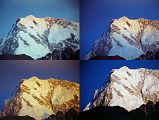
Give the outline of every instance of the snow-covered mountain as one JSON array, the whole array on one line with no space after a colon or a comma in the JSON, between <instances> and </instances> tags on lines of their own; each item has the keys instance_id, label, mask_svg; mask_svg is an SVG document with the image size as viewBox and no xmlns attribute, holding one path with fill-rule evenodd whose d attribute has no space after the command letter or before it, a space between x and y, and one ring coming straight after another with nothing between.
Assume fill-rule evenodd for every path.
<instances>
[{"instance_id":1,"label":"snow-covered mountain","mask_svg":"<svg viewBox=\"0 0 159 120\"><path fill-rule=\"evenodd\" d=\"M110 23L110 24L103 34L100 36L98 40L96 40L91 50L84 59L90 59L99 56L119 56L124 58L128 60L135 59L158 59L159 57L159 21L155 20L146 20L142 18L138 19L131 20L124 16L118 19L113 19Z\"/></svg>"},{"instance_id":2,"label":"snow-covered mountain","mask_svg":"<svg viewBox=\"0 0 159 120\"><path fill-rule=\"evenodd\" d=\"M149 101L152 101L154 104L159 101L159 70L155 70L142 68L136 69L129 69L129 68L125 66L118 69L114 69L112 70L108 79L109 80L106 80L101 89L97 89L94 94L92 101L90 102L89 103L84 110L89 110L97 106L119 106L127 110L127 111L131 111L138 108L142 105L146 105Z\"/></svg>"},{"instance_id":3,"label":"snow-covered mountain","mask_svg":"<svg viewBox=\"0 0 159 120\"><path fill-rule=\"evenodd\" d=\"M24 54L29 56L35 59L41 58L48 54L48 53L52 53L54 57L51 58L54 59L62 59L61 55L62 51L69 48L70 49L74 52L75 52L80 49L79 48L79 23L74 22L62 19L53 18L49 17L41 18L37 18L31 15L21 18L17 19L16 23L13 25L6 38L1 42L0 46L1 54L10 54L19 55Z\"/></svg>"},{"instance_id":4,"label":"snow-covered mountain","mask_svg":"<svg viewBox=\"0 0 159 120\"><path fill-rule=\"evenodd\" d=\"M36 119L39 120L46 118L53 114L55 114L59 111L63 112L64 113L73 108L75 110L79 112L79 98L80 100L79 93L79 84L65 80L59 80L50 78L50 79L45 80L41 80L36 77L30 77L32 78L22 80L20 84L18 85L16 89L10 97L11 98L6 99L3 105L2 110L2 115L3 117L8 116L27 116L27 115Z\"/></svg>"}]
</instances>

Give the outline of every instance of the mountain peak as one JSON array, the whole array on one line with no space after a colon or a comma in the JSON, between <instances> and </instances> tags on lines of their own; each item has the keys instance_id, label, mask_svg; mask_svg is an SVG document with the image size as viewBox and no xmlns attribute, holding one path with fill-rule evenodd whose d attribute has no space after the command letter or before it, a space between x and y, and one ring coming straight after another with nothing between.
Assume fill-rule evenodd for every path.
<instances>
[{"instance_id":1,"label":"mountain peak","mask_svg":"<svg viewBox=\"0 0 159 120\"><path fill-rule=\"evenodd\" d=\"M126 66L124 66L119 69L124 70L130 69Z\"/></svg>"},{"instance_id":2,"label":"mountain peak","mask_svg":"<svg viewBox=\"0 0 159 120\"><path fill-rule=\"evenodd\" d=\"M152 101L154 104L159 101L159 95L157 94L155 94L159 92L159 71L157 70L148 69L142 68L134 69L130 69L127 67L122 67L118 69L116 69L111 73L109 78L106 83L106 85L102 86L102 89L97 90L100 92L96 93L95 91L95 96L94 94L93 99L87 106L84 110L88 110L92 108L92 107L101 106L119 106L124 108L128 111L130 111L140 107L141 105L146 104L150 101Z\"/></svg>"},{"instance_id":3,"label":"mountain peak","mask_svg":"<svg viewBox=\"0 0 159 120\"><path fill-rule=\"evenodd\" d=\"M35 18L35 16L33 15L29 15L24 18Z\"/></svg>"},{"instance_id":4,"label":"mountain peak","mask_svg":"<svg viewBox=\"0 0 159 120\"><path fill-rule=\"evenodd\" d=\"M32 77L27 80L39 80L39 78L35 76L32 76Z\"/></svg>"},{"instance_id":5,"label":"mountain peak","mask_svg":"<svg viewBox=\"0 0 159 120\"><path fill-rule=\"evenodd\" d=\"M84 59L102 58L107 57L112 57L119 56L118 60L119 59L122 58L127 60L142 59L158 59L159 57L159 41L158 43L159 37L159 21L154 20L136 19L130 19L124 16L118 19L113 19L110 23L108 29L99 37L98 41L95 41L93 46L91 50Z\"/></svg>"},{"instance_id":6,"label":"mountain peak","mask_svg":"<svg viewBox=\"0 0 159 120\"><path fill-rule=\"evenodd\" d=\"M116 71L120 71L118 70L123 71L128 71L130 69L126 66L122 66L124 67L120 67L119 69L112 69L112 72L110 73L114 73Z\"/></svg>"},{"instance_id":7,"label":"mountain peak","mask_svg":"<svg viewBox=\"0 0 159 120\"><path fill-rule=\"evenodd\" d=\"M79 53L75 53L79 50L79 24L75 22L72 22L67 20L55 18L48 17L46 18L37 18L32 15L30 15L23 18L19 18L16 22L12 27L7 37L3 40L3 44L0 45L1 54L18 55L22 55L22 54L30 57L36 60L37 59L48 59L55 60L64 59L68 59L72 56L76 56L73 54L77 54Z\"/></svg>"},{"instance_id":8,"label":"mountain peak","mask_svg":"<svg viewBox=\"0 0 159 120\"><path fill-rule=\"evenodd\" d=\"M123 16L120 18L118 19L128 20L129 18L125 16Z\"/></svg>"},{"instance_id":9,"label":"mountain peak","mask_svg":"<svg viewBox=\"0 0 159 120\"><path fill-rule=\"evenodd\" d=\"M50 79L42 80L34 76L28 79L24 79L20 84L19 88L15 92L12 97L6 100L5 100L4 104L2 108L2 117L9 116L23 116L27 115L34 118L38 120L44 119L48 117L53 114L55 114L59 111L63 112L64 113L71 109L72 108L79 112L79 84L72 82L64 80Z\"/></svg>"}]
</instances>

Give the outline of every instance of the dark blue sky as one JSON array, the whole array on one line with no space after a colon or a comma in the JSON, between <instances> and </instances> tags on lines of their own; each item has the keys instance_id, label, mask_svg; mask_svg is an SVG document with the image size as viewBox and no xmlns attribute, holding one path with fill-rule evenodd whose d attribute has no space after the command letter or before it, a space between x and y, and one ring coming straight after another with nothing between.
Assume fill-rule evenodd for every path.
<instances>
[{"instance_id":1,"label":"dark blue sky","mask_svg":"<svg viewBox=\"0 0 159 120\"><path fill-rule=\"evenodd\" d=\"M81 37L80 41L81 45L81 58L83 58L88 52L91 49L94 42L104 31L109 23L111 19L115 18L119 18L123 16L128 16L126 17L135 19L137 18L154 19L159 20L159 0L81 0L80 17L80 23L81 27L80 27L82 32L80 33Z\"/></svg>"},{"instance_id":2,"label":"dark blue sky","mask_svg":"<svg viewBox=\"0 0 159 120\"><path fill-rule=\"evenodd\" d=\"M85 107L92 98L95 90L98 89L100 89L102 85L107 78L107 77L112 69L117 69L123 66L126 66L130 68L141 68L158 69L159 71L159 61L141 61L135 60L127 61L113 60L115 61L107 60L99 60L97 61L91 60L89 61L81 61L80 66L80 84L81 88L80 93L81 95L80 100L81 106L81 110Z\"/></svg>"},{"instance_id":3,"label":"dark blue sky","mask_svg":"<svg viewBox=\"0 0 159 120\"><path fill-rule=\"evenodd\" d=\"M21 80L22 79L29 78L33 76L36 76L41 79L54 78L56 78L62 80L66 80L73 81L79 83L79 61L31 61L27 60L21 61L16 61L12 60L14 61L0 61L0 106L1 106L4 100L9 97L13 90L14 90Z\"/></svg>"},{"instance_id":4,"label":"dark blue sky","mask_svg":"<svg viewBox=\"0 0 159 120\"><path fill-rule=\"evenodd\" d=\"M24 17L28 15L33 15L36 17L44 17L49 16L51 17L62 18L74 21L79 21L79 0L0 0L0 38L5 37L9 31L12 25L13 24L14 24L18 17Z\"/></svg>"}]
</instances>

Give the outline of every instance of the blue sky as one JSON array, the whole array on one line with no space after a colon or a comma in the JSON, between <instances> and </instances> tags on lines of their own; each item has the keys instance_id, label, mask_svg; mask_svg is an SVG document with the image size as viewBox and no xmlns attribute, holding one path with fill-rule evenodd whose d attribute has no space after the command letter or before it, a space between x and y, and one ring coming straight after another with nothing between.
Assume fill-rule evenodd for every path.
<instances>
[{"instance_id":1,"label":"blue sky","mask_svg":"<svg viewBox=\"0 0 159 120\"><path fill-rule=\"evenodd\" d=\"M91 49L94 42L94 40L98 39L99 37L104 31L109 23L111 19L118 18L123 17L121 16L126 16L133 19L139 18L152 19L159 20L159 0L81 0L80 17L80 23L81 27L80 27L82 32L80 33L81 37L80 41L81 45L81 58L83 58L89 51Z\"/></svg>"},{"instance_id":2,"label":"blue sky","mask_svg":"<svg viewBox=\"0 0 159 120\"><path fill-rule=\"evenodd\" d=\"M98 89L100 89L105 80L107 80L107 77L112 69L117 69L121 67L126 66L133 69L140 68L158 69L159 71L159 61L147 61L149 60L145 61L135 60L128 61L122 60L124 61L116 60L99 60L93 61L95 60L91 60L89 61L81 61L80 66L80 87L81 85L80 95L81 95L80 99L81 111L87 105L92 98L95 90Z\"/></svg>"},{"instance_id":3,"label":"blue sky","mask_svg":"<svg viewBox=\"0 0 159 120\"><path fill-rule=\"evenodd\" d=\"M14 24L18 17L24 17L28 15L33 15L36 17L43 17L47 16L59 18L62 18L78 22L79 20L79 0L0 0L0 38L5 37L9 31L12 25L13 24Z\"/></svg>"},{"instance_id":4,"label":"blue sky","mask_svg":"<svg viewBox=\"0 0 159 120\"><path fill-rule=\"evenodd\" d=\"M0 67L1 65L0 72L0 106L1 106L5 99L9 97L13 91L22 79L26 79L32 77L32 76L36 76L41 79L56 78L62 80L66 80L73 81L79 83L79 61L34 61L30 60L18 61L11 60L13 61L8 60L5 61L0 61Z\"/></svg>"}]
</instances>

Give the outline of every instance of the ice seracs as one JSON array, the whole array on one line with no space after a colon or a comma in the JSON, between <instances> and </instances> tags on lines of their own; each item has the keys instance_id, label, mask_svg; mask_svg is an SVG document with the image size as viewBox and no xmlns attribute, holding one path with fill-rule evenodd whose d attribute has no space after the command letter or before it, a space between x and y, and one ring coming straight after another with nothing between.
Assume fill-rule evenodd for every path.
<instances>
[{"instance_id":1,"label":"ice seracs","mask_svg":"<svg viewBox=\"0 0 159 120\"><path fill-rule=\"evenodd\" d=\"M28 79L25 79L21 81L21 82L12 95L7 99L5 101L2 108L2 117L9 116L27 116L27 115L34 118L38 120L41 120L46 118L53 114L55 114L59 111L61 111L64 113L68 111L68 110L72 108L79 112L79 84L65 80L59 80L51 78L50 79L42 80L34 76Z\"/></svg>"},{"instance_id":2,"label":"ice seracs","mask_svg":"<svg viewBox=\"0 0 159 120\"><path fill-rule=\"evenodd\" d=\"M130 111L140 107L141 105L146 104L149 102L147 101L152 101L154 104L159 101L159 70L155 70L142 68L134 69L129 69L129 68L125 66L118 69L113 69L108 80L105 83L102 88L95 92L94 96L90 103L88 104L84 110L88 110L96 106L119 106L124 108L128 111Z\"/></svg>"},{"instance_id":3,"label":"ice seracs","mask_svg":"<svg viewBox=\"0 0 159 120\"><path fill-rule=\"evenodd\" d=\"M143 58L140 59L150 59L146 56L151 52L152 57L151 59L155 59L155 55L157 54L159 56L157 53L159 50L159 21L153 20L146 20L142 18L138 19L130 19L124 16L118 19L113 19L110 23L109 27L94 44L91 50L87 55L85 58L86 59L90 59L97 56L119 56L124 58L128 60L136 59L142 56Z\"/></svg>"}]
</instances>

